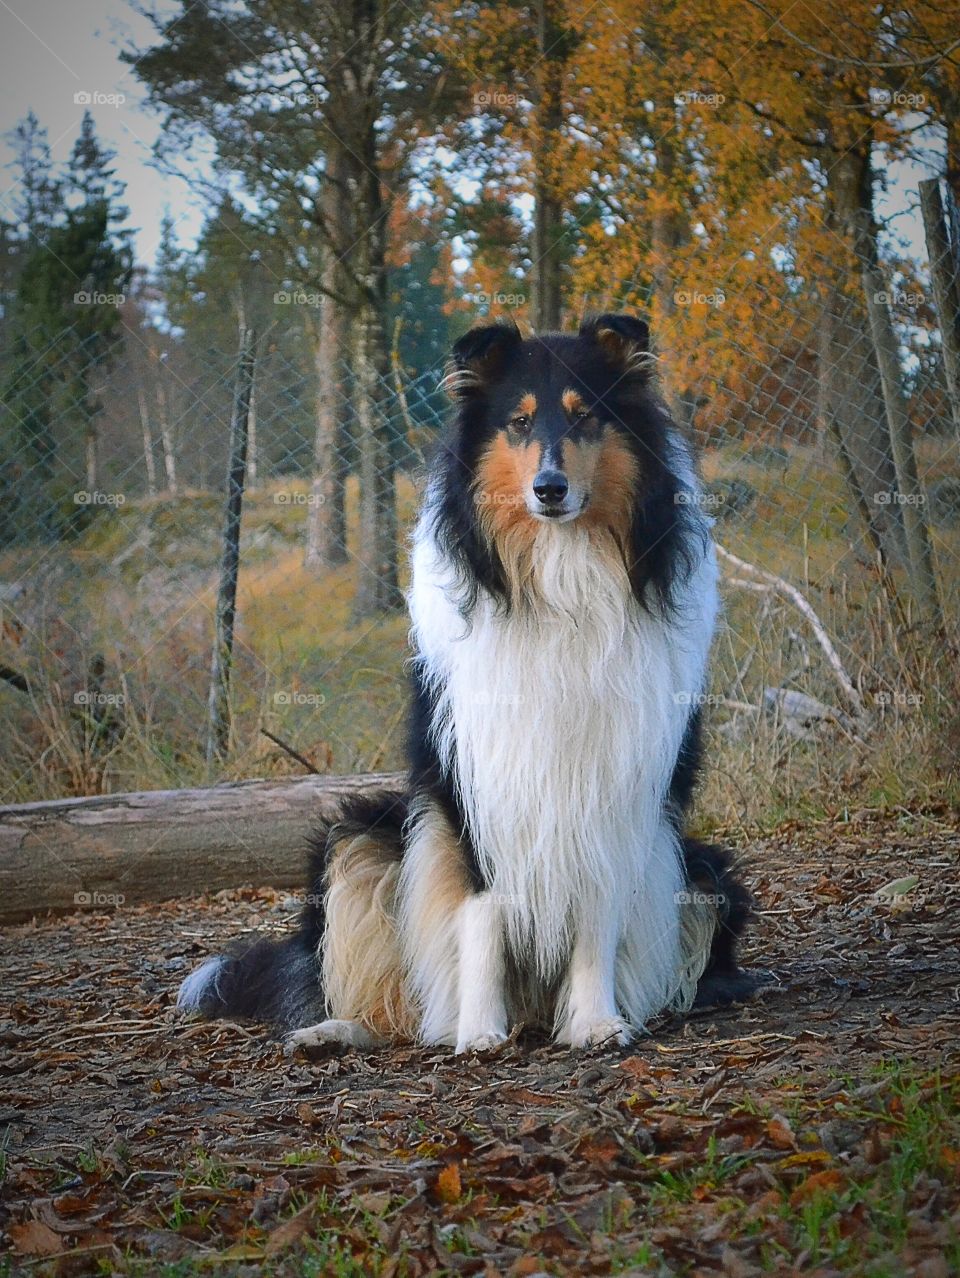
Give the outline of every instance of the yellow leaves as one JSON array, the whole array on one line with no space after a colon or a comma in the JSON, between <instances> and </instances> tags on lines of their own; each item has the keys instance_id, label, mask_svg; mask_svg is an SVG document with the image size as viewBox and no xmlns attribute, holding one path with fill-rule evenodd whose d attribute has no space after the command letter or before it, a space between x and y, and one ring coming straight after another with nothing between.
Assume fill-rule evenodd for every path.
<instances>
[{"instance_id":1,"label":"yellow leaves","mask_svg":"<svg viewBox=\"0 0 960 1278\"><path fill-rule=\"evenodd\" d=\"M775 1165L778 1171L789 1171L831 1162L831 1155L823 1150L813 1150L808 1151L795 1153L777 1161Z\"/></svg>"}]
</instances>

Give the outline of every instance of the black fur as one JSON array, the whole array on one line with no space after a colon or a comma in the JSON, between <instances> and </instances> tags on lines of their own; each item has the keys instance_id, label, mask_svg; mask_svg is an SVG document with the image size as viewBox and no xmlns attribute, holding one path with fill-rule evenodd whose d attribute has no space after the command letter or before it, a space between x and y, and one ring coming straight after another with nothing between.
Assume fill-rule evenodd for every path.
<instances>
[{"instance_id":1,"label":"black fur","mask_svg":"<svg viewBox=\"0 0 960 1278\"><path fill-rule=\"evenodd\" d=\"M269 1022L287 1030L323 1019L323 1000L315 949L309 945L309 932L302 930L280 942L255 935L235 941L223 956L215 982L207 985L197 1010L205 1017L239 1017Z\"/></svg>"},{"instance_id":2,"label":"black fur","mask_svg":"<svg viewBox=\"0 0 960 1278\"><path fill-rule=\"evenodd\" d=\"M429 796L439 807L458 835L465 864L473 890L479 892L490 886L483 874L473 843L467 830L465 817L451 773L443 768L430 729L433 718L433 697L417 661L411 662L411 699L408 726L407 749L410 768L409 777L410 793Z\"/></svg>"},{"instance_id":3,"label":"black fur","mask_svg":"<svg viewBox=\"0 0 960 1278\"><path fill-rule=\"evenodd\" d=\"M688 719L669 788L669 809L678 829L681 833L684 820L690 809L701 765L703 748L702 735L702 708L696 705Z\"/></svg>"},{"instance_id":4,"label":"black fur","mask_svg":"<svg viewBox=\"0 0 960 1278\"><path fill-rule=\"evenodd\" d=\"M736 877L733 855L729 850L688 837L683 840L685 871L690 889L711 896L718 904L718 925L707 966L698 984L694 1005L698 1007L729 1004L744 999L768 979L767 973L753 972L740 968L737 959L737 944L753 914L752 899L747 889Z\"/></svg>"},{"instance_id":5,"label":"black fur","mask_svg":"<svg viewBox=\"0 0 960 1278\"><path fill-rule=\"evenodd\" d=\"M472 488L480 456L522 391L555 390L557 381L579 392L596 417L618 433L635 458L641 479L627 545L621 547L635 599L647 610L670 610L675 586L691 568L691 552L709 533L671 466L668 445L669 417L650 385L647 325L631 316L602 315L584 322L577 337L553 335L523 341L512 322L472 329L452 349L452 391L458 403L455 422L434 460L436 537L459 570L462 610L467 620L482 592L487 592L505 610L513 606L502 563L481 532ZM255 937L237 943L224 957L215 983L207 988L199 1010L206 1016L248 1016L293 1028L321 1020L325 1015L317 954L323 936L327 865L336 839L374 832L400 859L411 796L428 796L443 812L460 838L465 863L475 891L488 887L465 826L464 814L450 774L442 768L431 733L432 694L418 665L413 663L408 737L409 789L344 800L335 817L320 824L309 843L309 894L302 908L298 933L279 942ZM702 755L700 708L691 714L669 788L669 811L681 839L689 889L718 898L720 922L696 998L697 1006L735 1001L751 993L764 978L738 968L736 947L751 915L751 896L737 878L730 852L682 835Z\"/></svg>"},{"instance_id":6,"label":"black fur","mask_svg":"<svg viewBox=\"0 0 960 1278\"><path fill-rule=\"evenodd\" d=\"M650 384L649 357L647 325L631 316L602 315L584 322L577 336L552 335L522 340L515 325L500 323L470 330L453 348L453 369L469 376L457 392L458 408L455 420L434 461L440 498L436 510L435 536L459 568L464 614L469 616L482 590L490 593L505 611L517 603L509 598L505 574L496 551L481 534L472 488L481 455L523 391L541 389L545 401L558 382L579 392L601 422L616 431L637 460L642 486L635 503L628 544L621 547L634 595L644 608L666 610L671 607L674 584L690 571L693 546L708 535L698 511L686 499L686 490L671 468L667 444L670 418Z\"/></svg>"}]
</instances>

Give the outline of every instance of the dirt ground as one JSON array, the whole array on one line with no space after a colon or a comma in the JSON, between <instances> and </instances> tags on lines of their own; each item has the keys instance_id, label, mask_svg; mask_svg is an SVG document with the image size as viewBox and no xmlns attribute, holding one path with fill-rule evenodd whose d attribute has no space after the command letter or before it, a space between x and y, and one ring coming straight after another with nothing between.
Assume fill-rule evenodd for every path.
<instances>
[{"instance_id":1,"label":"dirt ground","mask_svg":"<svg viewBox=\"0 0 960 1278\"><path fill-rule=\"evenodd\" d=\"M4 1151L0 1273L289 1274L601 1274L908 1273L940 1278L960 1272L960 821L953 811L851 813L843 820L783 829L740 846L760 906L747 961L776 971L782 983L741 1008L666 1020L631 1048L571 1054L527 1033L494 1057L456 1058L446 1051L399 1048L367 1056L341 1050L318 1059L287 1058L275 1037L260 1027L182 1019L171 1008L184 972L230 937L250 927L282 928L290 915L281 893L249 890L103 914L88 912L7 929L1 939L0 1136Z\"/></svg>"}]
</instances>

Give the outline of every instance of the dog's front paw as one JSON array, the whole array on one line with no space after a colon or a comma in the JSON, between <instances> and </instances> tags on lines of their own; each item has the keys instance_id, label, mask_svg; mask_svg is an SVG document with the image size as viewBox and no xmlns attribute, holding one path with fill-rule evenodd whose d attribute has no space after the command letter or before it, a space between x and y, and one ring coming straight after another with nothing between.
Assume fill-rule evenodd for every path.
<instances>
[{"instance_id":1,"label":"dog's front paw","mask_svg":"<svg viewBox=\"0 0 960 1278\"><path fill-rule=\"evenodd\" d=\"M499 1050L507 1040L508 1035L497 1032L492 1032L459 1038L454 1051L458 1054L464 1054L472 1052L489 1052Z\"/></svg>"},{"instance_id":2,"label":"dog's front paw","mask_svg":"<svg viewBox=\"0 0 960 1278\"><path fill-rule=\"evenodd\" d=\"M622 1017L613 1016L584 1024L574 1023L562 1039L574 1048L593 1048L607 1046L624 1046L630 1043L634 1036L632 1028Z\"/></svg>"}]
</instances>

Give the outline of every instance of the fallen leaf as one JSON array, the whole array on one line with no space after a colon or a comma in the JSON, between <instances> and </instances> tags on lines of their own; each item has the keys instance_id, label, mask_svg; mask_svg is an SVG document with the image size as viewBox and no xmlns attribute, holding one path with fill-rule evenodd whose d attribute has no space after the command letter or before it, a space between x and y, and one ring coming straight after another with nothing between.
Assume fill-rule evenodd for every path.
<instances>
[{"instance_id":1,"label":"fallen leaf","mask_svg":"<svg viewBox=\"0 0 960 1278\"><path fill-rule=\"evenodd\" d=\"M452 1162L445 1165L438 1174L436 1180L436 1195L443 1202L452 1204L460 1199L462 1192L462 1186L460 1170L457 1163Z\"/></svg>"},{"instance_id":2,"label":"fallen leaf","mask_svg":"<svg viewBox=\"0 0 960 1278\"><path fill-rule=\"evenodd\" d=\"M9 1226L7 1231L13 1241L13 1249L16 1254L35 1256L52 1256L63 1250L63 1238L43 1222L38 1220L30 1220L25 1222Z\"/></svg>"},{"instance_id":3,"label":"fallen leaf","mask_svg":"<svg viewBox=\"0 0 960 1278\"><path fill-rule=\"evenodd\" d=\"M845 1183L844 1178L839 1171L832 1169L814 1173L805 1179L790 1195L790 1206L796 1208L818 1194L827 1193L840 1189Z\"/></svg>"},{"instance_id":4,"label":"fallen leaf","mask_svg":"<svg viewBox=\"0 0 960 1278\"><path fill-rule=\"evenodd\" d=\"M787 1120L781 1117L775 1117L768 1122L766 1129L766 1135L769 1142L777 1149L783 1150L795 1148L796 1143L794 1134Z\"/></svg>"},{"instance_id":5,"label":"fallen leaf","mask_svg":"<svg viewBox=\"0 0 960 1278\"><path fill-rule=\"evenodd\" d=\"M263 1249L264 1255L273 1256L300 1239L309 1229L312 1223L315 1211L315 1204L311 1203L276 1227L270 1234Z\"/></svg>"}]
</instances>

